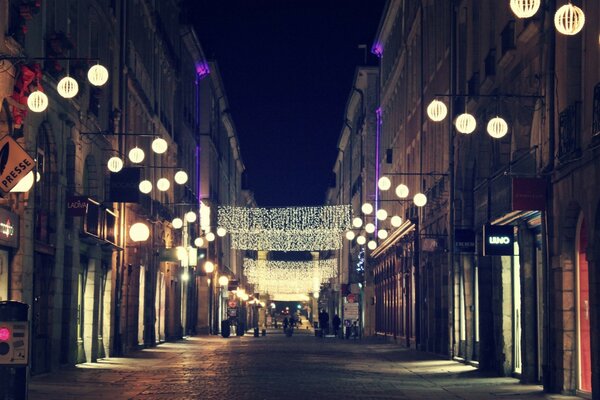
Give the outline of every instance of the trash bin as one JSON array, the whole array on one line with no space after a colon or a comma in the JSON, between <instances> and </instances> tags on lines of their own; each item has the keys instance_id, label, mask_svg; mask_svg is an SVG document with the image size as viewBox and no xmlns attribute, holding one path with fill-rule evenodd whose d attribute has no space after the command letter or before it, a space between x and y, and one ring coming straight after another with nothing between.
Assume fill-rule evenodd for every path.
<instances>
[{"instance_id":1,"label":"trash bin","mask_svg":"<svg viewBox=\"0 0 600 400\"><path fill-rule=\"evenodd\" d=\"M259 337L259 328L257 327L255 328L254 329L254 337Z\"/></svg>"},{"instance_id":2,"label":"trash bin","mask_svg":"<svg viewBox=\"0 0 600 400\"><path fill-rule=\"evenodd\" d=\"M0 399L26 400L27 396L27 367L29 359L29 338L28 305L24 303L13 301L2 301L0 304L0 383Z\"/></svg>"},{"instance_id":3,"label":"trash bin","mask_svg":"<svg viewBox=\"0 0 600 400\"><path fill-rule=\"evenodd\" d=\"M230 336L231 332L231 328L229 320L222 320L221 323L221 333L222 337L227 338Z\"/></svg>"},{"instance_id":4,"label":"trash bin","mask_svg":"<svg viewBox=\"0 0 600 400\"><path fill-rule=\"evenodd\" d=\"M239 336L243 336L245 332L245 325L242 323L238 323L236 329L236 335Z\"/></svg>"},{"instance_id":5,"label":"trash bin","mask_svg":"<svg viewBox=\"0 0 600 400\"><path fill-rule=\"evenodd\" d=\"M266 329L263 328L262 331L262 336L266 336Z\"/></svg>"}]
</instances>

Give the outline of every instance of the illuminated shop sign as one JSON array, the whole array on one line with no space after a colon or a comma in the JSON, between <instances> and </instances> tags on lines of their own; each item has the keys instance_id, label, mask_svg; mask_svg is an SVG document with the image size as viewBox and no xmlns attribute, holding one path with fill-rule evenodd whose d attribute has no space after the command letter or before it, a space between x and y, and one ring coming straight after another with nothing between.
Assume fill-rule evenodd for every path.
<instances>
[{"instance_id":1,"label":"illuminated shop sign","mask_svg":"<svg viewBox=\"0 0 600 400\"><path fill-rule=\"evenodd\" d=\"M514 251L514 228L510 225L485 225L483 229L483 236L484 240L483 253L484 256L494 255L507 256L513 255Z\"/></svg>"},{"instance_id":2,"label":"illuminated shop sign","mask_svg":"<svg viewBox=\"0 0 600 400\"><path fill-rule=\"evenodd\" d=\"M16 248L18 247L19 227L19 217L18 215L4 209L0 209L0 245Z\"/></svg>"}]
</instances>

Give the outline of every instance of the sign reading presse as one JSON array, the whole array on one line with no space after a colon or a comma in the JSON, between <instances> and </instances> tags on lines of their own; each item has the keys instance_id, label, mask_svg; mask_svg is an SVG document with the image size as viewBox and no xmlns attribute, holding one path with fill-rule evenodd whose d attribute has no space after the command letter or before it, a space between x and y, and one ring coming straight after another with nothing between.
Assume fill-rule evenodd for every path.
<instances>
[{"instance_id":1,"label":"sign reading presse","mask_svg":"<svg viewBox=\"0 0 600 400\"><path fill-rule=\"evenodd\" d=\"M484 225L483 232L484 243L483 250L483 255L486 256L492 255L509 256L514 255L514 228L510 225Z\"/></svg>"},{"instance_id":2,"label":"sign reading presse","mask_svg":"<svg viewBox=\"0 0 600 400\"><path fill-rule=\"evenodd\" d=\"M18 182L28 174L35 166L35 161L10 135L6 135L0 139L0 188L3 192L7 193L16 186Z\"/></svg>"}]
</instances>

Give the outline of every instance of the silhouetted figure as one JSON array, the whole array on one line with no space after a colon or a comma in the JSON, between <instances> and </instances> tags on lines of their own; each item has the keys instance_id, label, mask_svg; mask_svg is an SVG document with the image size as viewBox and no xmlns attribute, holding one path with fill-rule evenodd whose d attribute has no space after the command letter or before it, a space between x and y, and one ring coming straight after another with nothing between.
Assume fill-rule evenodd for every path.
<instances>
[{"instance_id":1,"label":"silhouetted figure","mask_svg":"<svg viewBox=\"0 0 600 400\"><path fill-rule=\"evenodd\" d=\"M335 314L332 320L332 322L333 334L337 337L339 333L339 330L341 325L341 321L340 317L336 314Z\"/></svg>"},{"instance_id":2,"label":"silhouetted figure","mask_svg":"<svg viewBox=\"0 0 600 400\"><path fill-rule=\"evenodd\" d=\"M327 334L329 326L329 316L327 312L323 309L319 315L319 324L322 331L324 335Z\"/></svg>"},{"instance_id":3,"label":"silhouetted figure","mask_svg":"<svg viewBox=\"0 0 600 400\"><path fill-rule=\"evenodd\" d=\"M284 333L286 332L288 327L289 323L288 317L285 317L283 321L283 327Z\"/></svg>"}]
</instances>

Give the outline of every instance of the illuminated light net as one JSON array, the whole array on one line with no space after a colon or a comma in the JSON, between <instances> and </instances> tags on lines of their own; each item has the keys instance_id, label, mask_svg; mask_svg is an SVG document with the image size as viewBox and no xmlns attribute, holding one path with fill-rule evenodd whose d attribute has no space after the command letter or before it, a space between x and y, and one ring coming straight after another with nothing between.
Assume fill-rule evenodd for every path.
<instances>
[{"instance_id":1,"label":"illuminated light net","mask_svg":"<svg viewBox=\"0 0 600 400\"><path fill-rule=\"evenodd\" d=\"M330 259L314 261L286 261L264 260L256 260L244 258L244 271L249 283L254 285L256 291L263 293L282 295L284 294L293 295L305 294L319 290L321 283L326 282L337 275L337 259Z\"/></svg>"}]
</instances>

